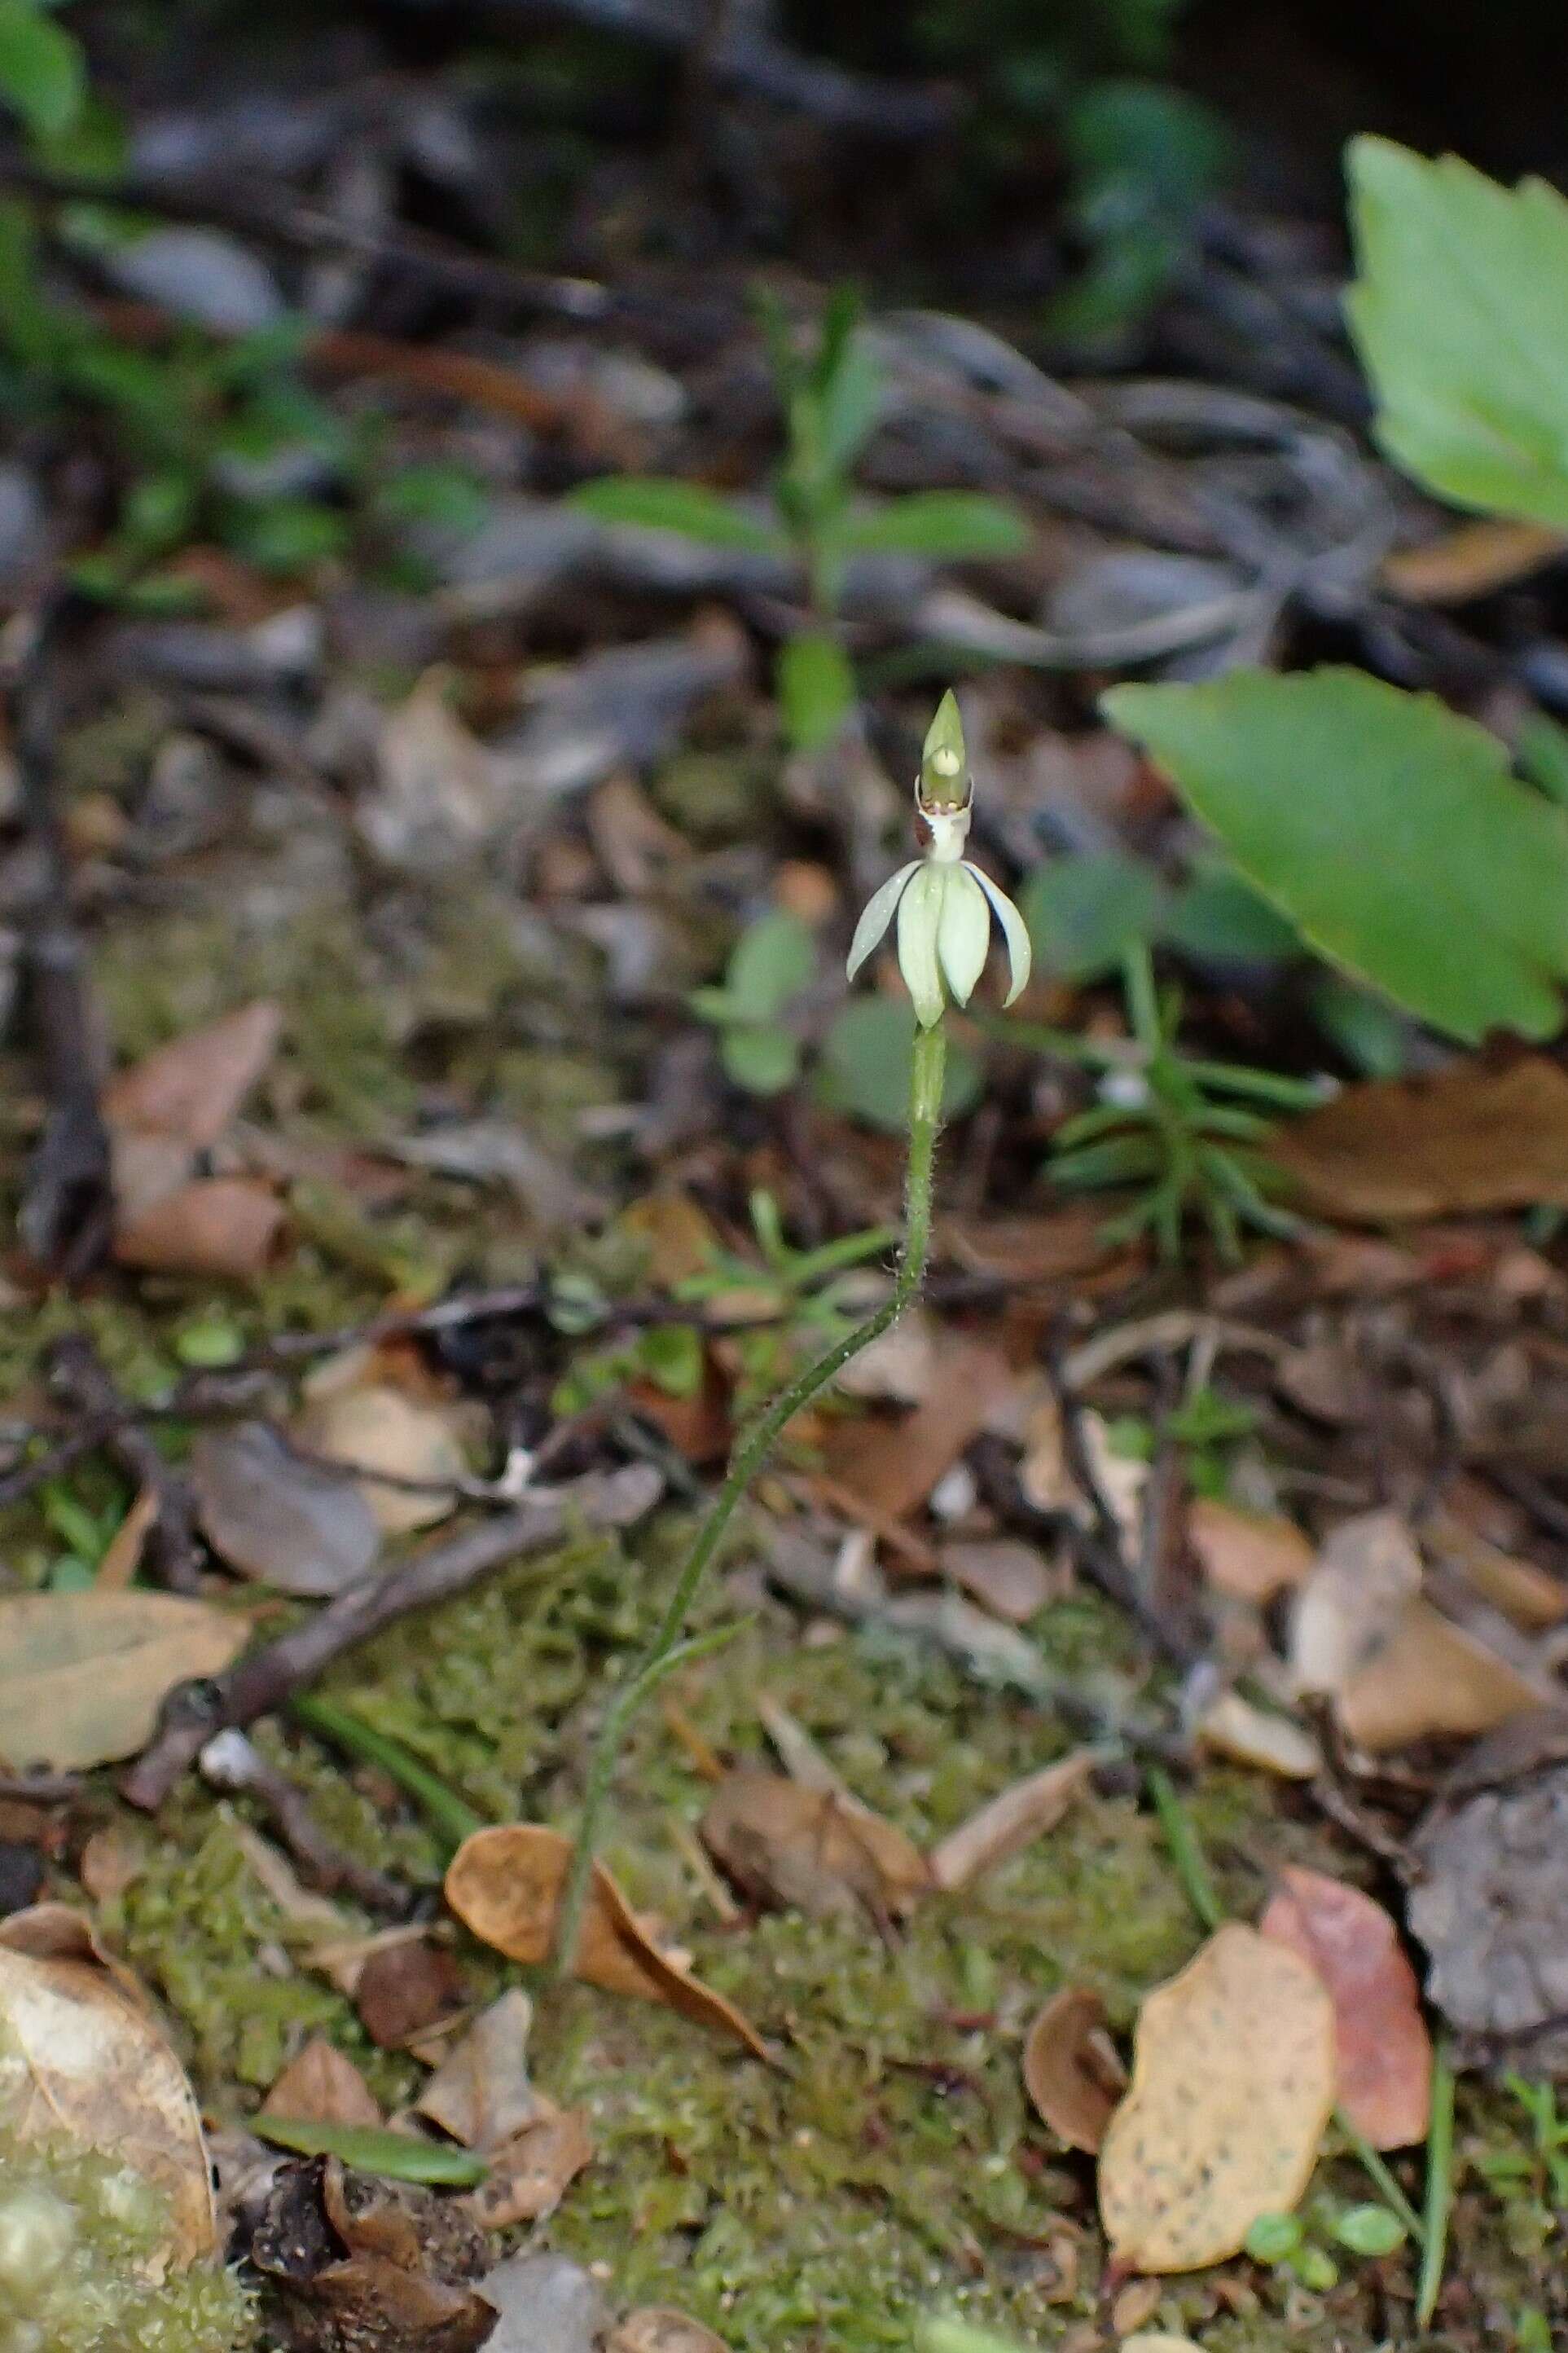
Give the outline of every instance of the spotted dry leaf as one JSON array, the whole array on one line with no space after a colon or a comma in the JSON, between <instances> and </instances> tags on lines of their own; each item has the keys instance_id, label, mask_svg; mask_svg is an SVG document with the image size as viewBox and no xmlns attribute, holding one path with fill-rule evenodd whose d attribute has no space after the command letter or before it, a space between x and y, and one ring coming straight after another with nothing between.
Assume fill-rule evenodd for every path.
<instances>
[{"instance_id":1,"label":"spotted dry leaf","mask_svg":"<svg viewBox=\"0 0 1568 2353\"><path fill-rule=\"evenodd\" d=\"M1114 2258L1126 2268L1152 2272L1192 2271L1237 2254L1260 2214L1291 2211L1307 2188L1335 2098L1338 2066L1333 2004L1319 1976L1295 1953L1234 1922L1219 1928L1182 1972L1146 1998L1136 2030L1131 2087L1107 2129L1099 2168L1100 2213Z\"/></svg>"}]
</instances>

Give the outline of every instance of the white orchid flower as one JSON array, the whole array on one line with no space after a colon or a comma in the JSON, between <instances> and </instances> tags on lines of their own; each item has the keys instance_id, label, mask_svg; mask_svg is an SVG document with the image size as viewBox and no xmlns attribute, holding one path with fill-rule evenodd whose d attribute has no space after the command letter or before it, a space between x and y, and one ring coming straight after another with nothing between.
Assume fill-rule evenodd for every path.
<instances>
[{"instance_id":1,"label":"white orchid flower","mask_svg":"<svg viewBox=\"0 0 1568 2353\"><path fill-rule=\"evenodd\" d=\"M993 914L1002 930L1009 958L1011 982L1005 1003L1011 1005L1028 983L1032 951L1025 923L1010 898L963 853L971 824L973 795L958 706L950 690L943 697L926 737L915 794L917 839L924 854L903 867L874 893L858 922L847 965L851 981L885 935L896 914L899 962L920 1023L929 1029L941 1018L949 999L965 1006L987 960Z\"/></svg>"}]
</instances>

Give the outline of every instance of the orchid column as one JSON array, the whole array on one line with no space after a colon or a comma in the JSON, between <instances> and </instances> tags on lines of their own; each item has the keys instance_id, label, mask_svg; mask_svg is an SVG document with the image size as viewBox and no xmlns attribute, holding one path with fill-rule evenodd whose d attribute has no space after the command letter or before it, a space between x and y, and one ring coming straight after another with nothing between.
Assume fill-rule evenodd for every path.
<instances>
[{"instance_id":1,"label":"orchid column","mask_svg":"<svg viewBox=\"0 0 1568 2353\"><path fill-rule=\"evenodd\" d=\"M601 1817L627 1727L637 1708L668 1674L710 1644L682 1640L690 1608L734 1513L788 1423L858 1354L887 1331L921 1290L929 1256L935 1150L941 1118L946 1042L942 1021L948 1000L965 1005L987 959L993 913L1002 928L1010 963L1009 1005L1026 986L1031 966L1027 929L1009 898L963 855L970 826L973 795L958 706L951 691L944 695L926 737L915 795L915 836L921 853L877 891L857 925L847 968L852 979L896 918L899 962L918 1020L912 1061L903 1240L895 1280L886 1301L785 1388L737 1436L725 1478L686 1559L657 1631L608 1708L591 1761L583 1812L557 1926L554 1957L557 1975L569 1975L583 1923Z\"/></svg>"}]
</instances>

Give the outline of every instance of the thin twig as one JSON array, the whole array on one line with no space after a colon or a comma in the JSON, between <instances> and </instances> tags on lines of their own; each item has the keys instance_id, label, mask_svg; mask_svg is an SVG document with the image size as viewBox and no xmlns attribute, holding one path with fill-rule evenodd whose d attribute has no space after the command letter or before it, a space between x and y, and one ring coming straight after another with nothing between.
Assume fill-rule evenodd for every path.
<instances>
[{"instance_id":1,"label":"thin twig","mask_svg":"<svg viewBox=\"0 0 1568 2353\"><path fill-rule=\"evenodd\" d=\"M155 1811L216 1733L231 1726L244 1727L283 1705L338 1658L404 1617L453 1598L509 1562L564 1539L576 1529L599 1530L629 1525L651 1507L661 1483L646 1464L631 1464L611 1472L589 1474L552 1493L531 1497L508 1514L425 1550L399 1569L359 1578L314 1617L242 1659L218 1678L178 1686L171 1694L152 1744L121 1778L121 1793L132 1805Z\"/></svg>"},{"instance_id":2,"label":"thin twig","mask_svg":"<svg viewBox=\"0 0 1568 2353\"><path fill-rule=\"evenodd\" d=\"M335 1846L315 1820L307 1795L262 1757L243 1732L234 1727L219 1733L200 1751L202 1778L216 1788L247 1794L261 1808L309 1884L325 1894L345 1893L374 1915L394 1918L405 1917L414 1902L414 1892Z\"/></svg>"},{"instance_id":3,"label":"thin twig","mask_svg":"<svg viewBox=\"0 0 1568 2353\"><path fill-rule=\"evenodd\" d=\"M195 1493L187 1479L168 1462L153 1440L134 1420L123 1418L123 1399L85 1334L66 1335L50 1351L49 1374L61 1393L105 1429L104 1443L139 1490L151 1490L157 1508L145 1539L144 1555L156 1580L173 1591L192 1594L200 1589L199 1550L195 1534L196 1508Z\"/></svg>"},{"instance_id":4,"label":"thin twig","mask_svg":"<svg viewBox=\"0 0 1568 2353\"><path fill-rule=\"evenodd\" d=\"M68 606L58 596L38 611L12 621L5 650L23 818L37 866L36 891L25 933L23 967L32 1026L37 1041L47 1110L43 1132L26 1173L17 1227L29 1254L54 1275L73 1282L99 1263L108 1251L113 1222L110 1141L99 1102L100 1044L89 1005L86 955L71 910L71 877L56 789L58 639Z\"/></svg>"}]
</instances>

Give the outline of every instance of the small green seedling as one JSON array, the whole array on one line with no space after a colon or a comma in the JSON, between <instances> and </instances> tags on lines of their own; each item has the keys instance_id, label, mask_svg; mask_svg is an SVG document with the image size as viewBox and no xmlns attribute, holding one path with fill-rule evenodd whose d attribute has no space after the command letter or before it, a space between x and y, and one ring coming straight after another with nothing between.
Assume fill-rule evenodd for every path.
<instances>
[{"instance_id":1,"label":"small green seedling","mask_svg":"<svg viewBox=\"0 0 1568 2353\"><path fill-rule=\"evenodd\" d=\"M882 413L883 388L879 371L860 324L860 301L853 289L842 286L831 296L816 336L803 347L783 306L769 293L759 294L756 305L784 419L785 454L768 488L770 513L693 482L669 478L607 477L574 492L574 502L603 522L672 531L699 542L790 560L801 575L805 607L801 627L786 639L778 657L776 685L786 736L798 751L820 750L836 736L857 700L854 674L837 627L847 568L854 555L900 554L942 561L1017 555L1027 544L1027 529L1011 506L978 493L933 490L871 502L857 495L854 472Z\"/></svg>"},{"instance_id":2,"label":"small green seedling","mask_svg":"<svg viewBox=\"0 0 1568 2353\"><path fill-rule=\"evenodd\" d=\"M1405 2244L1409 2234L1399 2216L1384 2205L1370 2201L1336 2211L1317 2200L1305 2220L1298 2214L1274 2213L1260 2216L1247 2235L1246 2253L1254 2260L1296 2280L1313 2293L1327 2294L1338 2284L1342 2268L1330 2245L1366 2261L1394 2254Z\"/></svg>"},{"instance_id":3,"label":"small green seedling","mask_svg":"<svg viewBox=\"0 0 1568 2353\"><path fill-rule=\"evenodd\" d=\"M761 917L745 929L730 959L722 986L700 988L688 999L693 1012L719 1031L720 1055L727 1076L744 1092L770 1096L790 1086L799 1072L800 1043L784 1020L792 1004L812 982L816 962L815 938L805 923L779 909Z\"/></svg>"},{"instance_id":4,"label":"small green seedling","mask_svg":"<svg viewBox=\"0 0 1568 2353\"><path fill-rule=\"evenodd\" d=\"M1105 1056L1100 1104L1064 1123L1053 1140L1052 1181L1070 1190L1131 1189L1135 1198L1105 1226L1106 1239L1123 1243L1148 1232L1167 1261L1180 1257L1185 1228L1194 1219L1205 1226L1223 1258L1235 1260L1245 1227L1280 1236L1300 1230L1300 1221L1270 1197L1283 1191L1285 1179L1262 1149L1273 1124L1263 1110L1304 1109L1321 1100L1321 1087L1272 1073L1188 1057L1175 1044L1182 1010L1179 991L1157 992L1148 948L1139 945L1127 952L1125 981L1131 1051ZM1031 1032L1021 1024L1014 1033L1028 1043ZM1062 1042L1050 1034L1051 1051Z\"/></svg>"}]
</instances>

